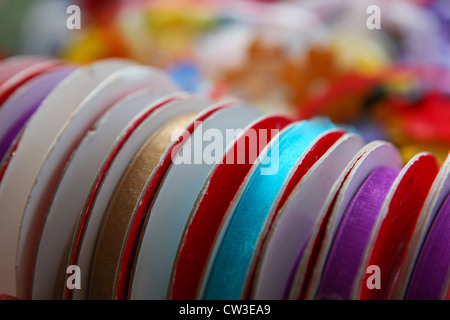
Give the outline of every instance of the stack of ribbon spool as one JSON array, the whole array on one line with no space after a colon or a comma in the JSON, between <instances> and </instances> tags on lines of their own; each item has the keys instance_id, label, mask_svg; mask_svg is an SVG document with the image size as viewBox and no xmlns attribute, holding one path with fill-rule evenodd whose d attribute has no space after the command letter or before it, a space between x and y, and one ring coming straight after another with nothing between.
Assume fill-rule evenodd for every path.
<instances>
[{"instance_id":1,"label":"stack of ribbon spool","mask_svg":"<svg viewBox=\"0 0 450 320\"><path fill-rule=\"evenodd\" d=\"M106 59L80 66L35 56L20 56L0 61L0 153L0 290L3 298L38 299L448 299L450 294L450 156L440 165L432 154L421 152L405 163L396 147L388 142L379 140L366 143L357 132L320 117L299 121L281 115L269 114L240 100L213 101L205 96L182 92L163 71L122 59Z\"/></svg>"}]
</instances>

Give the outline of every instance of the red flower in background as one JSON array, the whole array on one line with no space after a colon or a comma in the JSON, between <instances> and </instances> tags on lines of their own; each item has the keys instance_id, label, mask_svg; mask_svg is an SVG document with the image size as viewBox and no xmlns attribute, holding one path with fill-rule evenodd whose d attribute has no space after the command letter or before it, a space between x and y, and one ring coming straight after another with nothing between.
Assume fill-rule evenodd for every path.
<instances>
[{"instance_id":1,"label":"red flower in background","mask_svg":"<svg viewBox=\"0 0 450 320\"><path fill-rule=\"evenodd\" d=\"M417 103L407 103L404 101L399 101L393 102L392 106L397 113L401 120L404 133L413 139L424 142L439 141L445 143L450 144L450 98L442 93L432 92L425 95L421 101Z\"/></svg>"}]
</instances>

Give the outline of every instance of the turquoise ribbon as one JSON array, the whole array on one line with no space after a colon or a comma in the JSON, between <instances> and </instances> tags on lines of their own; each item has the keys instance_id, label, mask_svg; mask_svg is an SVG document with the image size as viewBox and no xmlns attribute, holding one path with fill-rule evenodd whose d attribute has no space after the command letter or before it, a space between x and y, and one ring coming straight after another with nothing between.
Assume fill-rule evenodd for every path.
<instances>
[{"instance_id":1,"label":"turquoise ribbon","mask_svg":"<svg viewBox=\"0 0 450 320\"><path fill-rule=\"evenodd\" d=\"M228 299L234 300L242 298L246 279L249 271L253 253L263 230L273 203L297 161L318 136L327 131L338 128L330 122L321 118L298 122L281 132L278 139L272 143L265 157L257 166L250 179L232 215L219 247L206 284L203 299L217 300ZM272 169L276 169L275 174L270 174Z\"/></svg>"}]
</instances>

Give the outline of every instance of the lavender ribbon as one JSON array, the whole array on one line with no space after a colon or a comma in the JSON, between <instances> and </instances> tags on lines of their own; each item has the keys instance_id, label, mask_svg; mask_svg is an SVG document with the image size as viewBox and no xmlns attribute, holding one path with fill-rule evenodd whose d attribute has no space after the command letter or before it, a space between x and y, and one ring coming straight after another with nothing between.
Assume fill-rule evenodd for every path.
<instances>
[{"instance_id":1,"label":"lavender ribbon","mask_svg":"<svg viewBox=\"0 0 450 320\"><path fill-rule=\"evenodd\" d=\"M365 250L370 240L370 234L376 222L384 201L392 184L393 184L400 170L382 167L373 171L365 181L353 198L343 217L337 232L331 249L328 255L320 286L315 298L325 300L351 299L350 298Z\"/></svg>"},{"instance_id":2,"label":"lavender ribbon","mask_svg":"<svg viewBox=\"0 0 450 320\"><path fill-rule=\"evenodd\" d=\"M7 153L18 135L30 118L36 111L48 94L66 77L75 69L72 67L67 67L60 70L55 71L39 76L28 83L21 88L19 88L16 96L11 96L12 101L8 99L3 105L0 114L0 162Z\"/></svg>"},{"instance_id":3,"label":"lavender ribbon","mask_svg":"<svg viewBox=\"0 0 450 320\"><path fill-rule=\"evenodd\" d=\"M430 229L419 256L412 276L410 280L406 297L407 300L438 300L444 298L446 288L450 275L450 195L448 195L438 213Z\"/></svg>"}]
</instances>

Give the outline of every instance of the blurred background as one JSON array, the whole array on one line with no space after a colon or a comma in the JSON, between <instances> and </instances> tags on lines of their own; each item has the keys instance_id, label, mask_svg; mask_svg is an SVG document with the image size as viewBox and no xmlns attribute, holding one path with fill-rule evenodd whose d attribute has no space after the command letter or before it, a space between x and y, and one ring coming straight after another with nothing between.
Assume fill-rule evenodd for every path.
<instances>
[{"instance_id":1,"label":"blurred background","mask_svg":"<svg viewBox=\"0 0 450 320\"><path fill-rule=\"evenodd\" d=\"M299 120L319 116L328 116L334 122L352 127L359 131L367 142L377 139L389 140L400 149L406 161L419 152L424 151L433 152L442 163L450 148L450 0L370 0L299 0L295 1L215 0L0 0L0 59L18 55L44 55L80 64L110 57L127 58L166 70L184 90L206 94L213 99L221 99L229 96L238 97L265 111L289 114ZM70 29L67 25L74 12L66 10L72 5L80 7L80 29Z\"/></svg>"}]
</instances>

